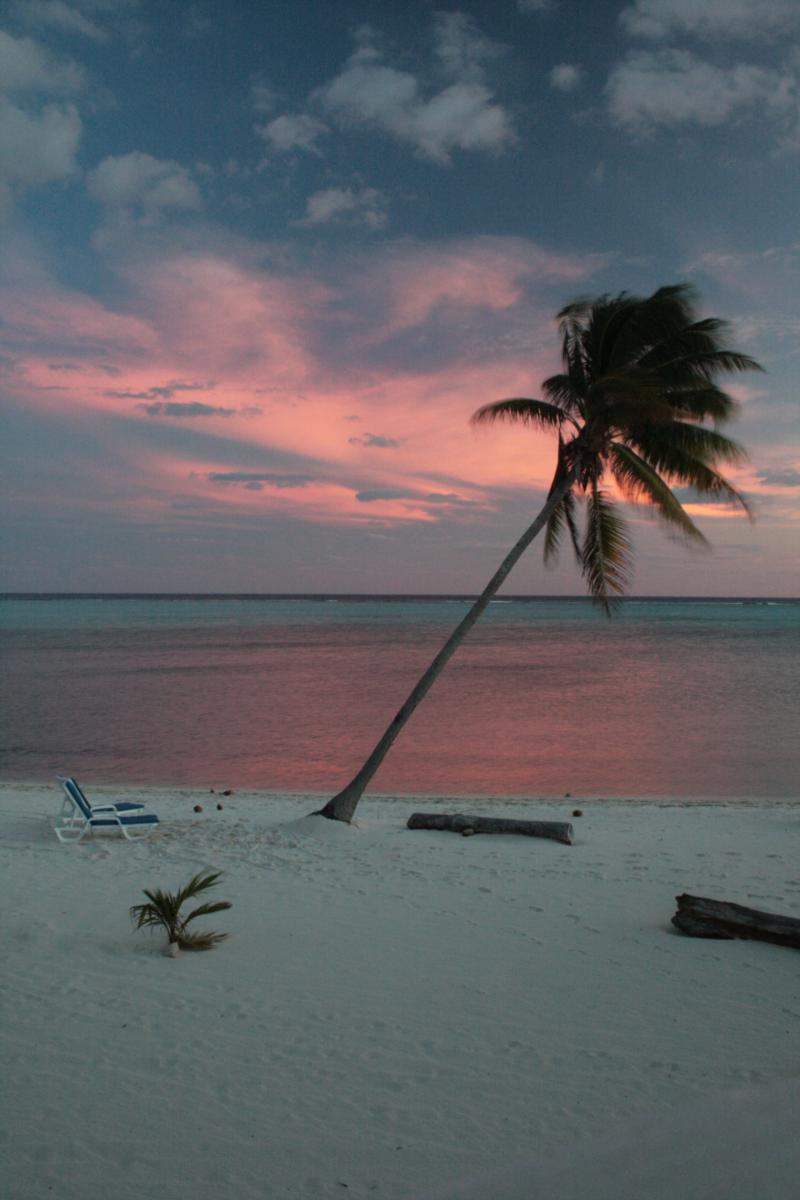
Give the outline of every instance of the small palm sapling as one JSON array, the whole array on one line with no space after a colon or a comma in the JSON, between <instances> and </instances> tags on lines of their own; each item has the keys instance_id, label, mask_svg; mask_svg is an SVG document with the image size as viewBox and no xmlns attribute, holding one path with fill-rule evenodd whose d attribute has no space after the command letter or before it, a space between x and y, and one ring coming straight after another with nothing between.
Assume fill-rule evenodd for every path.
<instances>
[{"instance_id":1,"label":"small palm sapling","mask_svg":"<svg viewBox=\"0 0 800 1200\"><path fill-rule=\"evenodd\" d=\"M228 933L187 931L187 925L198 917L215 913L231 908L231 902L223 901L201 904L186 916L182 916L180 910L187 901L195 898L216 885L221 876L221 872L201 872L190 879L186 885L174 893L158 890L143 889L148 902L130 907L130 915L137 929L147 926L160 927L166 932L168 939L167 954L174 956L180 950L209 950L227 937Z\"/></svg>"}]
</instances>

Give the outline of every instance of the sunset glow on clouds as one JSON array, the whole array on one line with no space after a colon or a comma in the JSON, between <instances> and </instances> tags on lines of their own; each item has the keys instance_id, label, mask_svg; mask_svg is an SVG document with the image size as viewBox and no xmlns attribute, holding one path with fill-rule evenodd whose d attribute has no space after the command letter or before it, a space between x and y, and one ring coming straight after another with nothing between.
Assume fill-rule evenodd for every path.
<instances>
[{"instance_id":1,"label":"sunset glow on clouds","mask_svg":"<svg viewBox=\"0 0 800 1200\"><path fill-rule=\"evenodd\" d=\"M618 41L601 67L574 39L567 49L559 6L507 6L502 22L486 3L438 13L421 4L417 44L403 47L404 27L389 20L368 29L343 16L337 36L338 68L310 52L303 77L292 81L270 57L271 38L285 56L302 26L242 8L242 24L209 9L208 28L242 55L241 75L218 80L231 112L192 87L192 72L220 72L205 27L143 0L99 9L78 1L64 5L58 30L39 6L21 0L0 40L0 143L5 220L0 276L1 358L10 512L7 587L81 590L74 563L88 564L90 587L130 587L137 562L149 563L140 588L218 587L201 564L226 559L231 590L476 590L540 502L553 470L553 441L520 427L471 428L474 409L504 395L537 395L541 380L559 367L554 313L575 294L651 289L686 277L697 284L709 310L731 318L733 342L765 363L770 374L735 383L743 414L733 434L749 446L752 461L733 476L754 503L756 527L725 506L687 501L687 509L720 548L716 579L697 578L644 514L633 515L642 559L640 591L796 591L800 473L795 402L800 258L787 198L785 223L774 202L770 232L755 226L736 162L769 137L758 168L777 196L796 168L789 82L795 63L779 41L794 29L790 11L766 0L758 47L747 50L736 31L748 17L732 0L716 0L702 23L674 0L601 5ZM708 222L708 204L679 181L696 179L698 155L715 167L706 182L729 206L721 221ZM577 590L567 559L552 577L533 564L519 590ZM738 121L757 93L765 100L758 137ZM729 12L730 56L709 40ZM269 554L260 567L252 555L260 531L268 531ZM680 74L684 107L661 108ZM194 137L213 116L226 135ZM136 93L131 79L147 65L147 88ZM248 57L243 30L262 48Z\"/></svg>"},{"instance_id":2,"label":"sunset glow on clouds","mask_svg":"<svg viewBox=\"0 0 800 1200\"><path fill-rule=\"evenodd\" d=\"M519 239L481 239L451 247L411 246L354 266L337 287L261 266L257 271L222 255L186 253L145 264L123 260L117 269L126 289L126 312L112 311L81 295L67 293L39 271L2 296L3 316L16 343L15 384L30 406L78 414L99 413L120 423L120 438L135 438L133 426L168 426L179 433L188 426L209 448L199 456L196 445L146 458L146 474L168 504L175 493L231 506L295 513L319 521L436 520L443 512L491 502L491 486L544 485L551 467L551 447L498 428L487 456L484 436L469 428L468 417L489 396L529 390L550 364L530 334L498 363L496 348L476 346L460 327L519 307L532 278L547 287L590 277L592 266L543 252ZM438 331L438 349L427 370L380 365L401 336L423 337L434 321ZM248 464L235 463L238 443L248 445ZM252 470L253 451L263 454L264 470Z\"/></svg>"}]
</instances>

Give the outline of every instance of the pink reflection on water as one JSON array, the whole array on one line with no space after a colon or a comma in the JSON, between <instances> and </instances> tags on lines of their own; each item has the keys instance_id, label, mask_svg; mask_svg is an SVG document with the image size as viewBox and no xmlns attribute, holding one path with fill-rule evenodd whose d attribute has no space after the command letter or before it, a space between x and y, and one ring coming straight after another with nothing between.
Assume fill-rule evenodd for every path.
<instances>
[{"instance_id":1,"label":"pink reflection on water","mask_svg":"<svg viewBox=\"0 0 800 1200\"><path fill-rule=\"evenodd\" d=\"M791 660L784 655L743 652L736 639L690 629L670 640L652 624L594 622L568 627L552 621L539 628L491 623L474 630L397 740L370 788L374 792L519 795L708 796L792 794ZM112 636L97 632L50 638L45 653L21 650L9 657L9 681L18 701L7 717L7 742L19 749L20 775L47 776L66 767L95 780L336 792L356 771L446 635L448 627L341 624L167 631ZM61 702L68 681L70 705Z\"/></svg>"}]
</instances>

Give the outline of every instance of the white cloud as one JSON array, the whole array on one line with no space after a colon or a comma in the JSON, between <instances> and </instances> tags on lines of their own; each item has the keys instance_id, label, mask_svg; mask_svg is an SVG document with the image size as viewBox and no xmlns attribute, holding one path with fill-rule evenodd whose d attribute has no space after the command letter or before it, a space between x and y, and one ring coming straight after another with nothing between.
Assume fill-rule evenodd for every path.
<instances>
[{"instance_id":1,"label":"white cloud","mask_svg":"<svg viewBox=\"0 0 800 1200\"><path fill-rule=\"evenodd\" d=\"M5 93L40 92L51 94L77 92L83 85L83 73L77 65L71 62L58 59L29 38L15 38L0 29L0 91Z\"/></svg>"},{"instance_id":2,"label":"white cloud","mask_svg":"<svg viewBox=\"0 0 800 1200\"><path fill-rule=\"evenodd\" d=\"M27 187L39 186L68 177L77 171L76 154L82 129L80 116L73 103L42 103L42 96L71 94L83 87L83 75L79 67L69 61L57 59L29 38L16 38L0 30L0 218L8 217L13 209L13 194Z\"/></svg>"},{"instance_id":3,"label":"white cloud","mask_svg":"<svg viewBox=\"0 0 800 1200\"><path fill-rule=\"evenodd\" d=\"M273 88L261 79L251 83L250 92L251 103L256 112L265 113L273 111L276 104L276 94Z\"/></svg>"},{"instance_id":4,"label":"white cloud","mask_svg":"<svg viewBox=\"0 0 800 1200\"><path fill-rule=\"evenodd\" d=\"M800 29L800 3L796 0L635 0L619 14L622 25L631 35L653 39L666 39L677 33L715 41L719 39L769 37Z\"/></svg>"},{"instance_id":5,"label":"white cloud","mask_svg":"<svg viewBox=\"0 0 800 1200\"><path fill-rule=\"evenodd\" d=\"M329 114L346 127L375 129L413 146L417 153L445 165L455 149L498 152L513 140L514 134L507 114L480 77L479 55L475 48L474 26L441 18L437 27L437 44L439 55L451 75L457 63L461 64L463 76L428 98L423 96L418 78L409 72L385 65L380 52L365 39L338 76L317 92L315 97Z\"/></svg>"},{"instance_id":6,"label":"white cloud","mask_svg":"<svg viewBox=\"0 0 800 1200\"><path fill-rule=\"evenodd\" d=\"M380 64L379 52L364 46L354 54L343 72L321 90L320 97L324 105L333 112L357 122L378 125L387 129L403 121L410 108L418 103L418 86L414 75Z\"/></svg>"},{"instance_id":7,"label":"white cloud","mask_svg":"<svg viewBox=\"0 0 800 1200\"><path fill-rule=\"evenodd\" d=\"M269 143L274 151L285 152L296 150L318 153L317 142L319 138L328 132L328 127L321 121L307 114L287 114L276 118L264 126L257 127L257 133Z\"/></svg>"},{"instance_id":8,"label":"white cloud","mask_svg":"<svg viewBox=\"0 0 800 1200\"><path fill-rule=\"evenodd\" d=\"M460 12L439 12L435 20L435 47L437 55L448 75L459 80L470 78L483 79L483 63L497 58L504 52L504 48L481 33L472 17Z\"/></svg>"},{"instance_id":9,"label":"white cloud","mask_svg":"<svg viewBox=\"0 0 800 1200\"><path fill-rule=\"evenodd\" d=\"M68 177L76 171L75 156L81 133L81 120L73 105L48 104L39 113L29 113L8 102L0 100L0 203L7 212L11 206L11 191L16 187L37 186Z\"/></svg>"},{"instance_id":10,"label":"white cloud","mask_svg":"<svg viewBox=\"0 0 800 1200\"><path fill-rule=\"evenodd\" d=\"M18 0L13 6L14 13L32 27L52 29L68 34L75 34L87 37L98 42L107 40L107 35L92 19L80 11L78 6L66 3L62 0Z\"/></svg>"},{"instance_id":11,"label":"white cloud","mask_svg":"<svg viewBox=\"0 0 800 1200\"><path fill-rule=\"evenodd\" d=\"M581 82L583 72L579 66L564 63L554 66L549 73L549 79L552 87L563 92L571 92L577 89Z\"/></svg>"},{"instance_id":12,"label":"white cloud","mask_svg":"<svg viewBox=\"0 0 800 1200\"><path fill-rule=\"evenodd\" d=\"M347 188L330 188L318 191L308 198L305 218L298 224L311 225L320 225L336 219L347 218L366 225L373 230L383 227L386 222L385 206L386 202L384 195L375 188L366 188L358 190Z\"/></svg>"},{"instance_id":13,"label":"white cloud","mask_svg":"<svg viewBox=\"0 0 800 1200\"><path fill-rule=\"evenodd\" d=\"M681 124L719 125L735 114L744 110L769 108L775 114L791 114L797 105L796 82L790 74L743 63L721 68L685 50L666 49L658 52L633 52L611 72L607 85L609 111L615 123L633 130L644 131L657 126L677 126Z\"/></svg>"},{"instance_id":14,"label":"white cloud","mask_svg":"<svg viewBox=\"0 0 800 1200\"><path fill-rule=\"evenodd\" d=\"M506 112L499 105L492 103L490 91L480 83L455 83L409 114L402 133L415 144L420 153L440 162L447 162L452 148L491 152L501 151L514 137Z\"/></svg>"},{"instance_id":15,"label":"white cloud","mask_svg":"<svg viewBox=\"0 0 800 1200\"><path fill-rule=\"evenodd\" d=\"M159 160L145 153L135 151L125 155L105 158L87 177L87 187L90 194L106 208L109 225L124 230L132 225L147 226L157 224L168 210L197 210L203 206L199 190L186 168L171 160Z\"/></svg>"}]
</instances>

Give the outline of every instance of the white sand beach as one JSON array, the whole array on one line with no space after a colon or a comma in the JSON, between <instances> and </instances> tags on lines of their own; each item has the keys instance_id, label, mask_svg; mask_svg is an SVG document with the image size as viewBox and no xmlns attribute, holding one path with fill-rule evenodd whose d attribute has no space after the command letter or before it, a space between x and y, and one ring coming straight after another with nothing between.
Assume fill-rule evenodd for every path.
<instances>
[{"instance_id":1,"label":"white sand beach","mask_svg":"<svg viewBox=\"0 0 800 1200\"><path fill-rule=\"evenodd\" d=\"M754 942L688 939L670 926L676 894L686 891L800 917L800 804L684 804L567 800L519 803L408 797L366 799L355 829L307 816L322 797L102 787L81 779L92 802L142 798L163 822L152 838L137 844L107 835L61 846L50 827L62 799L55 783L0 786L0 838L4 942L0 1156L7 1200L238 1200L340 1197L581 1200L716 1197L791 1200L800 1170L800 1150L789 1123L800 1102L800 958L796 950ZM127 912L147 887L176 888L205 866L225 872L215 896L234 905L206 923L232 935L213 952L164 957L162 935L133 929ZM407 816L421 809L574 820L575 845L514 836L463 836L406 830Z\"/></svg>"}]
</instances>

